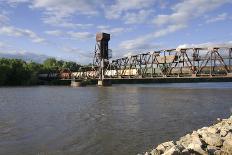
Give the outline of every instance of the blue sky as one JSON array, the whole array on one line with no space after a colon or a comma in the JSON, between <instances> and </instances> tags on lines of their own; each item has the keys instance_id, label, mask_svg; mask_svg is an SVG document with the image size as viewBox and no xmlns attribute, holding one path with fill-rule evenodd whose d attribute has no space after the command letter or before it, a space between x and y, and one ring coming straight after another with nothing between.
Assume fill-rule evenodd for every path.
<instances>
[{"instance_id":1,"label":"blue sky","mask_svg":"<svg viewBox=\"0 0 232 155\"><path fill-rule=\"evenodd\" d=\"M131 54L145 52L158 49L175 48L179 46L184 47L202 45L226 44L228 46L232 46L232 33L231 29L232 23L232 0L175 0L171 1L157 0L95 0L0 0L0 53L5 54L20 55L33 57L44 55L66 60L70 60L85 64L89 64L92 60L95 42L95 36L96 32L106 32L112 35L110 43L110 47L113 51L113 58L120 57Z\"/></svg>"}]
</instances>

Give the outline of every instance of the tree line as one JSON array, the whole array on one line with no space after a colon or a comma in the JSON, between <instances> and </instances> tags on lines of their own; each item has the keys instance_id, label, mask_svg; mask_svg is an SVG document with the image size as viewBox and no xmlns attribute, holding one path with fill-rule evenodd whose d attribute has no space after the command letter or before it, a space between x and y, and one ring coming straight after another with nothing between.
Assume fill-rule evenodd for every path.
<instances>
[{"instance_id":1,"label":"tree line","mask_svg":"<svg viewBox=\"0 0 232 155\"><path fill-rule=\"evenodd\" d=\"M81 66L81 65L78 64L74 62L69 61L57 60L54 58L49 58L47 59L41 64L32 61L28 62L24 61L20 59L14 59L0 58L0 86L27 85L34 85L38 84L39 80L38 79L38 74L43 73L47 73L54 72L56 73L63 69L68 69L71 71L78 71Z\"/></svg>"}]
</instances>

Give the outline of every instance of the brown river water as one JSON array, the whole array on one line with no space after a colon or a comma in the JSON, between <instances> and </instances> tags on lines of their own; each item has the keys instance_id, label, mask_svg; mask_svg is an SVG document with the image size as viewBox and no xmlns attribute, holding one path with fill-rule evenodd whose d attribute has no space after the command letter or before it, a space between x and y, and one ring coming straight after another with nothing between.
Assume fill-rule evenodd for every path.
<instances>
[{"instance_id":1,"label":"brown river water","mask_svg":"<svg viewBox=\"0 0 232 155\"><path fill-rule=\"evenodd\" d=\"M135 155L143 152L162 142L176 139L195 129L212 124L218 117L223 118L228 117L232 112L232 83L184 83L180 84L166 84L114 85L111 87L100 87L92 86L76 88L61 86L16 87L4 87L0 88L0 155L67 155Z\"/></svg>"}]
</instances>

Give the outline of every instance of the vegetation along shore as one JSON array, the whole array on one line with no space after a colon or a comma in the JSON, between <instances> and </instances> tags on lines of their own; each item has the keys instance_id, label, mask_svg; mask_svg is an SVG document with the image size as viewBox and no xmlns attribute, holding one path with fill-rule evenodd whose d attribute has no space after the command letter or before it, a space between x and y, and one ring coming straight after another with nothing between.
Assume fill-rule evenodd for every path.
<instances>
[{"instance_id":1,"label":"vegetation along shore","mask_svg":"<svg viewBox=\"0 0 232 155\"><path fill-rule=\"evenodd\" d=\"M33 85L42 84L40 80L38 78L38 74L43 73L47 73L51 72L55 73L63 69L67 69L71 71L76 71L82 66L74 62L68 61L70 62L59 60L57 60L53 58L49 58L42 63L42 64L30 61L28 62L25 61L20 59L14 59L0 58L0 86L16 86L29 85ZM56 81L52 81L53 83Z\"/></svg>"}]
</instances>

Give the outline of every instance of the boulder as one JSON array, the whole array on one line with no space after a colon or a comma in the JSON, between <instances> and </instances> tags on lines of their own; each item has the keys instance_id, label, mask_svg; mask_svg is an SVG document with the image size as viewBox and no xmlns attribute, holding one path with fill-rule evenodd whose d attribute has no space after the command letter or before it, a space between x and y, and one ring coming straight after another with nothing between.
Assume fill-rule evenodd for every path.
<instances>
[{"instance_id":1,"label":"boulder","mask_svg":"<svg viewBox=\"0 0 232 155\"><path fill-rule=\"evenodd\" d=\"M185 136L180 138L180 140L176 142L177 144L184 147L184 148L188 148L189 144L199 144L197 145L202 146L202 142L200 138L198 133L195 131L190 135L191 134L189 134Z\"/></svg>"},{"instance_id":2,"label":"boulder","mask_svg":"<svg viewBox=\"0 0 232 155\"><path fill-rule=\"evenodd\" d=\"M226 139L223 143L222 150L228 152L232 153L232 139L228 139L230 138Z\"/></svg>"},{"instance_id":3,"label":"boulder","mask_svg":"<svg viewBox=\"0 0 232 155\"><path fill-rule=\"evenodd\" d=\"M222 137L225 142L227 139L230 139L228 140L232 139L232 133L230 132L229 131L225 137Z\"/></svg>"},{"instance_id":4,"label":"boulder","mask_svg":"<svg viewBox=\"0 0 232 155\"><path fill-rule=\"evenodd\" d=\"M174 145L173 141L168 141L170 142L165 142L157 146L156 150L161 151L159 152L163 153L173 147Z\"/></svg>"},{"instance_id":5,"label":"boulder","mask_svg":"<svg viewBox=\"0 0 232 155\"><path fill-rule=\"evenodd\" d=\"M150 154L153 155L161 155L161 151L157 150L158 149L153 149Z\"/></svg>"},{"instance_id":6,"label":"boulder","mask_svg":"<svg viewBox=\"0 0 232 155\"><path fill-rule=\"evenodd\" d=\"M232 120L232 114L228 119L228 120Z\"/></svg>"},{"instance_id":7,"label":"boulder","mask_svg":"<svg viewBox=\"0 0 232 155\"><path fill-rule=\"evenodd\" d=\"M213 146L208 145L207 148L207 152L210 154L214 154L217 150L221 149L220 148Z\"/></svg>"},{"instance_id":8,"label":"boulder","mask_svg":"<svg viewBox=\"0 0 232 155\"><path fill-rule=\"evenodd\" d=\"M192 150L197 153L204 155L207 155L207 152L203 150L199 144L196 144L193 143L189 144L189 145L187 149L190 150Z\"/></svg>"},{"instance_id":9,"label":"boulder","mask_svg":"<svg viewBox=\"0 0 232 155\"><path fill-rule=\"evenodd\" d=\"M213 134L219 133L218 132L217 128L213 127L208 127L207 130L209 132Z\"/></svg>"},{"instance_id":10,"label":"boulder","mask_svg":"<svg viewBox=\"0 0 232 155\"><path fill-rule=\"evenodd\" d=\"M207 127L203 127L203 128L197 130L197 132L200 136L201 135L207 131Z\"/></svg>"},{"instance_id":11,"label":"boulder","mask_svg":"<svg viewBox=\"0 0 232 155\"><path fill-rule=\"evenodd\" d=\"M202 134L202 139L209 145L218 147L216 146L222 146L223 142L219 134L214 134L207 132L206 132Z\"/></svg>"},{"instance_id":12,"label":"boulder","mask_svg":"<svg viewBox=\"0 0 232 155\"><path fill-rule=\"evenodd\" d=\"M152 155L148 152L147 152L143 155Z\"/></svg>"},{"instance_id":13,"label":"boulder","mask_svg":"<svg viewBox=\"0 0 232 155\"><path fill-rule=\"evenodd\" d=\"M224 129L223 128L220 132L220 136L223 137L225 137L227 135L228 131Z\"/></svg>"},{"instance_id":14,"label":"boulder","mask_svg":"<svg viewBox=\"0 0 232 155\"><path fill-rule=\"evenodd\" d=\"M181 155L189 155L190 153L191 152L187 149L183 149L185 150L182 150Z\"/></svg>"},{"instance_id":15,"label":"boulder","mask_svg":"<svg viewBox=\"0 0 232 155\"><path fill-rule=\"evenodd\" d=\"M165 152L163 152L165 153L161 155L179 155L181 153L180 149L176 146L174 146Z\"/></svg>"}]
</instances>

